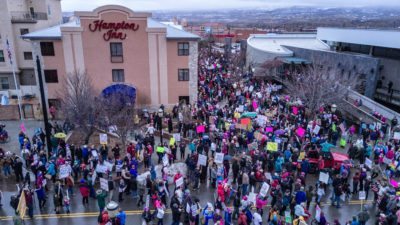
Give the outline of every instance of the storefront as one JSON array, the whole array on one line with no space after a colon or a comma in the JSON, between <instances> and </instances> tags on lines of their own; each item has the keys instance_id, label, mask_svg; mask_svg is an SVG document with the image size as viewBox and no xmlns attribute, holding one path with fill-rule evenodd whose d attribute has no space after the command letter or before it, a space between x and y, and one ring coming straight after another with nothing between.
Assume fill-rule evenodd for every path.
<instances>
[{"instance_id":1,"label":"storefront","mask_svg":"<svg viewBox=\"0 0 400 225\"><path fill-rule=\"evenodd\" d=\"M64 87L63 82L68 75L79 72L88 74L96 91L99 95L116 87L124 87L134 93L136 107L157 107L161 104L168 105L176 104L180 99L188 99L192 103L197 100L197 84L198 36L157 21L151 18L151 13L135 12L122 6L109 5L98 8L91 12L75 12L76 19L68 23L24 35L23 38L32 41L34 58L38 55L42 63L43 72L46 83L47 98L55 102L62 97L59 93Z\"/></svg>"}]
</instances>

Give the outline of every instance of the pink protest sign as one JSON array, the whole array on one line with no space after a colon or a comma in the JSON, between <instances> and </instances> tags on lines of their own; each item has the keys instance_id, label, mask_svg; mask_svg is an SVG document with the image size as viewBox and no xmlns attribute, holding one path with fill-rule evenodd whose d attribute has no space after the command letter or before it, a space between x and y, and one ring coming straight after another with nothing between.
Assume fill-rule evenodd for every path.
<instances>
[{"instance_id":1,"label":"pink protest sign","mask_svg":"<svg viewBox=\"0 0 400 225\"><path fill-rule=\"evenodd\" d=\"M305 129L304 129L300 127L296 130L296 134L300 137L304 137L305 133Z\"/></svg>"},{"instance_id":2,"label":"pink protest sign","mask_svg":"<svg viewBox=\"0 0 400 225\"><path fill-rule=\"evenodd\" d=\"M252 103L254 111L255 110L258 108L258 105L256 101L253 101Z\"/></svg>"},{"instance_id":3,"label":"pink protest sign","mask_svg":"<svg viewBox=\"0 0 400 225\"><path fill-rule=\"evenodd\" d=\"M20 128L22 132L26 133L26 129L24 123L21 123L20 126Z\"/></svg>"},{"instance_id":4,"label":"pink protest sign","mask_svg":"<svg viewBox=\"0 0 400 225\"><path fill-rule=\"evenodd\" d=\"M394 188L397 188L399 185L397 181L393 179L392 180L391 178L390 183Z\"/></svg>"},{"instance_id":5,"label":"pink protest sign","mask_svg":"<svg viewBox=\"0 0 400 225\"><path fill-rule=\"evenodd\" d=\"M266 127L265 130L267 132L272 133L273 131L273 127Z\"/></svg>"},{"instance_id":6,"label":"pink protest sign","mask_svg":"<svg viewBox=\"0 0 400 225\"><path fill-rule=\"evenodd\" d=\"M293 106L292 110L295 115L299 114L298 113L298 108L295 106Z\"/></svg>"},{"instance_id":7,"label":"pink protest sign","mask_svg":"<svg viewBox=\"0 0 400 225\"><path fill-rule=\"evenodd\" d=\"M205 126L201 125L199 126L197 126L196 131L197 129L197 133L204 133L205 131Z\"/></svg>"}]
</instances>

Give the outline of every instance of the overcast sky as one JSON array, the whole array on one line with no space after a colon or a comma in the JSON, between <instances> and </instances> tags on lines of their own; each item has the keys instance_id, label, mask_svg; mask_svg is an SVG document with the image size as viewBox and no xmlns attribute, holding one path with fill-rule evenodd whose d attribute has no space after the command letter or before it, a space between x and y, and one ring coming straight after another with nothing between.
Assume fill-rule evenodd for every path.
<instances>
[{"instance_id":1,"label":"overcast sky","mask_svg":"<svg viewBox=\"0 0 400 225\"><path fill-rule=\"evenodd\" d=\"M307 6L330 7L336 7L340 6L349 7L376 6L395 6L400 7L400 0L83 0L63 0L61 2L63 11L72 11L91 10L99 6L109 4L116 4L123 5L134 10L208 10L212 9L243 8L271 8L295 6Z\"/></svg>"}]
</instances>

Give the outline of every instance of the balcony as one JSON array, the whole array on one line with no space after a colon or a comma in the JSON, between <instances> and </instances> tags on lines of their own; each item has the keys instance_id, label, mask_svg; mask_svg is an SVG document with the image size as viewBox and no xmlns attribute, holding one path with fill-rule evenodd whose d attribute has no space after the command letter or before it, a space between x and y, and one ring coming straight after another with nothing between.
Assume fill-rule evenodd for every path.
<instances>
[{"instance_id":1,"label":"balcony","mask_svg":"<svg viewBox=\"0 0 400 225\"><path fill-rule=\"evenodd\" d=\"M41 12L37 12L33 13L24 11L22 12L10 12L11 16L11 22L14 23L37 23L38 20L48 20L47 13Z\"/></svg>"}]
</instances>

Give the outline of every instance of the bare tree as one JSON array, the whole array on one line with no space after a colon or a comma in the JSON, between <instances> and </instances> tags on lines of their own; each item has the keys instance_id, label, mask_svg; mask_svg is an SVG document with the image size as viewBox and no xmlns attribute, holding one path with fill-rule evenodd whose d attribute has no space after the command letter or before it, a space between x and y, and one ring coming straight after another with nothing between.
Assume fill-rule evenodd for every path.
<instances>
[{"instance_id":1,"label":"bare tree","mask_svg":"<svg viewBox=\"0 0 400 225\"><path fill-rule=\"evenodd\" d=\"M61 99L62 103L62 107L61 109L67 119L84 133L84 143L88 144L90 137L96 129L98 118L99 109L91 80L85 72L74 71L76 72L68 74L64 82L64 89L59 92Z\"/></svg>"},{"instance_id":2,"label":"bare tree","mask_svg":"<svg viewBox=\"0 0 400 225\"><path fill-rule=\"evenodd\" d=\"M292 68L287 74L286 77L282 78L283 75L277 72L277 68L283 65L279 61L273 60L275 61L264 63L261 70L269 77L277 79L285 86L287 92L293 96L299 98L307 109L310 117L315 117L316 113L320 106L336 104L340 109L346 106L345 102L343 101L347 96L350 90L354 90L359 82L359 75L355 74L351 75L345 74L337 68L332 68L328 66L320 60L314 60L313 64L303 65L298 65L296 69Z\"/></svg>"},{"instance_id":3,"label":"bare tree","mask_svg":"<svg viewBox=\"0 0 400 225\"><path fill-rule=\"evenodd\" d=\"M101 116L106 122L105 126L113 128L113 132L117 134L121 141L122 145L122 149L126 149L127 142L128 140L128 136L132 130L136 128L137 125L135 124L134 119L136 113L132 99L128 96L121 93L115 93L108 96L103 96L100 101L102 106Z\"/></svg>"}]
</instances>

